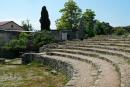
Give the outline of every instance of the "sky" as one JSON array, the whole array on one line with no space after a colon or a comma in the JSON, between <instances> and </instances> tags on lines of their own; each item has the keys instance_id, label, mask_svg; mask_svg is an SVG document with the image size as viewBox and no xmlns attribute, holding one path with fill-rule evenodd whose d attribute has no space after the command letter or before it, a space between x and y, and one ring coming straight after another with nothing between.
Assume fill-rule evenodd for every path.
<instances>
[{"instance_id":1,"label":"sky","mask_svg":"<svg viewBox=\"0 0 130 87\"><path fill-rule=\"evenodd\" d=\"M61 13L59 13L59 10L64 7L64 3L68 0L1 0L0 5L0 21L14 21L19 24L21 25L21 21L28 19L32 25L34 29L39 30L40 28L40 24L39 22L42 6L46 6L50 16L51 24L51 29L56 29L55 22L55 21L61 17ZM84 13L85 9L92 9L96 14L96 19L100 20L101 21L108 22L113 26L125 26L130 25L130 0L75 0L77 4L82 10Z\"/></svg>"}]
</instances>

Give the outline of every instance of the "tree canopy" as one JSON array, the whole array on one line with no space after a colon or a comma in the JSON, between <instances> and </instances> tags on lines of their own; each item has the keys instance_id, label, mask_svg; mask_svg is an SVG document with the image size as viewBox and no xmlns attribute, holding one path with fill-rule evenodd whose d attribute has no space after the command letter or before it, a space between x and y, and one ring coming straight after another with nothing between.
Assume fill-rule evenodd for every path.
<instances>
[{"instance_id":1,"label":"tree canopy","mask_svg":"<svg viewBox=\"0 0 130 87\"><path fill-rule=\"evenodd\" d=\"M96 31L96 34L99 35L108 35L112 34L113 28L110 24L105 22L101 22L97 20L96 21L95 26L94 27Z\"/></svg>"},{"instance_id":2,"label":"tree canopy","mask_svg":"<svg viewBox=\"0 0 130 87\"><path fill-rule=\"evenodd\" d=\"M56 21L56 25L58 30L61 29L78 29L80 23L80 19L82 14L81 12L83 12L81 10L76 3L76 2L73 1L75 0L67 0L69 1L65 3L64 8L59 11L63 14L62 15L61 18Z\"/></svg>"},{"instance_id":3,"label":"tree canopy","mask_svg":"<svg viewBox=\"0 0 130 87\"><path fill-rule=\"evenodd\" d=\"M27 31L32 31L33 29L33 28L28 19L24 21L22 21L22 25L21 25L24 30Z\"/></svg>"},{"instance_id":4,"label":"tree canopy","mask_svg":"<svg viewBox=\"0 0 130 87\"><path fill-rule=\"evenodd\" d=\"M81 22L82 20L82 25L85 30L86 34L88 34L89 37L91 37L95 35L94 24L94 20L96 15L95 12L90 9L85 9L87 10L83 13L82 18Z\"/></svg>"}]
</instances>

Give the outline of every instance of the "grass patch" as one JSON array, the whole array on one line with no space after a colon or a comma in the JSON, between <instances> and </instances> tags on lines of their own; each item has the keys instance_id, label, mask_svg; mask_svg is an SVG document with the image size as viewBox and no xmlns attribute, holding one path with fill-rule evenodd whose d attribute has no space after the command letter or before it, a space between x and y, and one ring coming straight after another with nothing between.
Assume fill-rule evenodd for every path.
<instances>
[{"instance_id":1,"label":"grass patch","mask_svg":"<svg viewBox=\"0 0 130 87\"><path fill-rule=\"evenodd\" d=\"M68 80L65 75L61 74L63 73L59 73L56 75L52 74L50 68L50 67L43 66L43 64L39 62L35 61L34 61L28 65L1 65L0 70L0 87L62 87L66 84Z\"/></svg>"},{"instance_id":2,"label":"grass patch","mask_svg":"<svg viewBox=\"0 0 130 87\"><path fill-rule=\"evenodd\" d=\"M37 67L43 67L43 63L38 61L33 61L27 65Z\"/></svg>"},{"instance_id":3,"label":"grass patch","mask_svg":"<svg viewBox=\"0 0 130 87\"><path fill-rule=\"evenodd\" d=\"M130 60L129 60L127 62L130 66Z\"/></svg>"}]
</instances>

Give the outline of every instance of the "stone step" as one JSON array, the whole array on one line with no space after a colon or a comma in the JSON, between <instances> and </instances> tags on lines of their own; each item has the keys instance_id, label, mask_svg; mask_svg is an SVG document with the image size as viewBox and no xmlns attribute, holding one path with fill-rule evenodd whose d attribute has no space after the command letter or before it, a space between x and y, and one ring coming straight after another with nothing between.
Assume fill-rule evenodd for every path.
<instances>
[{"instance_id":1,"label":"stone step","mask_svg":"<svg viewBox=\"0 0 130 87\"><path fill-rule=\"evenodd\" d=\"M108 46L106 45L111 46L115 46L122 47L126 47L130 48L130 45L129 44L125 44L124 42L124 44L120 44L110 43L97 43L97 46L98 45L101 45ZM96 45L96 44L96 43L92 43L92 44Z\"/></svg>"},{"instance_id":2,"label":"stone step","mask_svg":"<svg viewBox=\"0 0 130 87\"><path fill-rule=\"evenodd\" d=\"M115 67L112 67L114 66L110 63L101 59L96 58L92 57L90 57L82 55L69 53L59 52L51 52L51 55L53 55L65 57L73 57L73 58L77 57L82 59L86 59L91 61L100 66L101 71L100 78L98 81L97 83L96 81L96 87L106 87L104 86L111 87L119 87L120 85L120 77L118 73L115 69ZM109 77L108 75L109 72Z\"/></svg>"},{"instance_id":3,"label":"stone step","mask_svg":"<svg viewBox=\"0 0 130 87\"><path fill-rule=\"evenodd\" d=\"M108 55L108 54L113 55L114 55L124 58L126 60L130 60L130 57L128 53L126 52L115 51L104 49L92 48L78 47L73 47L75 46L71 47L73 46L67 46L69 47L65 47L63 48L75 49L86 51L90 51L93 52L93 51L98 53L102 53ZM62 48L64 47L60 47Z\"/></svg>"},{"instance_id":4,"label":"stone step","mask_svg":"<svg viewBox=\"0 0 130 87\"><path fill-rule=\"evenodd\" d=\"M95 81L98 79L97 75L98 77L98 73L96 69L92 65L85 62L80 61L71 59L72 58L67 58L59 56L56 56L52 55L54 56L47 55L43 55L44 57L53 58L51 59L56 59L71 63L74 68L75 72L74 70L74 74L71 80L67 83L65 87L71 87L69 86L74 87L92 87L95 85Z\"/></svg>"},{"instance_id":5,"label":"stone step","mask_svg":"<svg viewBox=\"0 0 130 87\"><path fill-rule=\"evenodd\" d=\"M83 39L86 41L130 41L130 37L129 39L108 39L110 38L106 39L102 39L101 38L97 39Z\"/></svg>"},{"instance_id":6,"label":"stone step","mask_svg":"<svg viewBox=\"0 0 130 87\"><path fill-rule=\"evenodd\" d=\"M108 53L109 55L109 53L113 55L114 54L118 56L120 56L129 60L130 60L130 53L129 52L121 51L123 52L116 50L112 49L108 49L96 48L90 47L92 48L88 48L88 50L93 50L97 51L104 52L107 54Z\"/></svg>"},{"instance_id":7,"label":"stone step","mask_svg":"<svg viewBox=\"0 0 130 87\"><path fill-rule=\"evenodd\" d=\"M79 46L81 47L92 48L96 48L105 49L117 51L126 52L130 52L130 48L121 47L113 46L108 46L96 45L87 45L83 46Z\"/></svg>"},{"instance_id":8,"label":"stone step","mask_svg":"<svg viewBox=\"0 0 130 87\"><path fill-rule=\"evenodd\" d=\"M88 45L83 44L85 45L80 44L76 44L74 45L66 45L66 47L69 46L81 47L90 48L96 48L105 49L118 51L125 52L130 52L130 48L126 47L128 48L124 47L114 46L104 45L106 46L102 45L97 45L93 44L95 45L88 44L90 45L86 44ZM65 46L64 44L63 46Z\"/></svg>"},{"instance_id":9,"label":"stone step","mask_svg":"<svg viewBox=\"0 0 130 87\"><path fill-rule=\"evenodd\" d=\"M130 41L70 41L68 42L64 42L65 44L69 44L82 43L94 44L97 43L95 44L99 43L103 43L106 44L104 43L109 44L130 44Z\"/></svg>"},{"instance_id":10,"label":"stone step","mask_svg":"<svg viewBox=\"0 0 130 87\"><path fill-rule=\"evenodd\" d=\"M55 70L62 72L64 72L64 73L70 81L64 86L66 87L93 87L95 86L95 82L98 78L98 73L97 68L90 64L86 62L72 59L73 58L68 58L56 56L45 55L47 54L44 52L42 53L26 53L23 55L22 56L22 60L25 65L25 63L27 64L32 61L39 61L46 65L51 67Z\"/></svg>"},{"instance_id":11,"label":"stone step","mask_svg":"<svg viewBox=\"0 0 130 87\"><path fill-rule=\"evenodd\" d=\"M129 36L121 35L96 35L96 36L89 39L129 39L130 37Z\"/></svg>"},{"instance_id":12,"label":"stone step","mask_svg":"<svg viewBox=\"0 0 130 87\"><path fill-rule=\"evenodd\" d=\"M108 36L104 35L106 36L102 36L98 37L98 36L92 38L88 38L88 40L130 40L130 37L118 36L114 37L116 36L112 37L114 36Z\"/></svg>"},{"instance_id":13,"label":"stone step","mask_svg":"<svg viewBox=\"0 0 130 87\"><path fill-rule=\"evenodd\" d=\"M106 43L119 43L124 44L122 43L129 44L130 44L130 41L106 41L100 40L102 41L82 41L85 43L103 43L101 42Z\"/></svg>"},{"instance_id":14,"label":"stone step","mask_svg":"<svg viewBox=\"0 0 130 87\"><path fill-rule=\"evenodd\" d=\"M102 57L108 58L110 60L116 63L117 65L120 69L121 74L122 78L122 82L124 86L125 87L129 87L130 85L130 64L129 66L128 61L124 60L122 57L118 57L116 56L103 54L94 52L93 53L100 55Z\"/></svg>"},{"instance_id":15,"label":"stone step","mask_svg":"<svg viewBox=\"0 0 130 87\"><path fill-rule=\"evenodd\" d=\"M61 45L73 45L77 44L86 45L101 45L108 46L112 46L125 47L129 47L130 49L130 44L124 43L109 43L103 42L95 43L91 42L93 43L81 42L72 42L68 43L65 43Z\"/></svg>"},{"instance_id":16,"label":"stone step","mask_svg":"<svg viewBox=\"0 0 130 87\"><path fill-rule=\"evenodd\" d=\"M86 51L70 49L55 49L51 51L66 52L64 53L68 52L66 53L80 54L93 57L99 58L108 61L106 62L110 62L115 68L116 66L116 70L118 71L121 78L121 83L124 84L125 87L129 87L130 82L129 77L130 79L130 65L128 65L127 61L126 61L122 58L116 57L118 56L107 55L95 52Z\"/></svg>"},{"instance_id":17,"label":"stone step","mask_svg":"<svg viewBox=\"0 0 130 87\"><path fill-rule=\"evenodd\" d=\"M80 41L82 40L77 40L75 41L66 41L63 43L69 43L78 42L91 43L98 43L102 42L115 43L130 43L130 40L119 40L115 41L111 40L113 41L109 40L86 40Z\"/></svg>"}]
</instances>

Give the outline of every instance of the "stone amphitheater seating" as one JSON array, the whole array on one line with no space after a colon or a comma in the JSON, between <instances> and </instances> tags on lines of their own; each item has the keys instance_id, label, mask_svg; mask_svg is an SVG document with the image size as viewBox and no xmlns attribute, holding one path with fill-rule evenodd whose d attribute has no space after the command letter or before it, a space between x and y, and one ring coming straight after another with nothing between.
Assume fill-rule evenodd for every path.
<instances>
[{"instance_id":1,"label":"stone amphitheater seating","mask_svg":"<svg viewBox=\"0 0 130 87\"><path fill-rule=\"evenodd\" d=\"M40 49L40 53L24 54L23 61L23 63L27 63L31 61L32 60L38 60L43 62L46 64L51 66L57 70L65 72L65 73L70 79L70 81L64 86L67 87L130 87L130 42L130 38L125 38L118 36L97 36L97 37L86 39L82 41L78 40L72 41L66 41L62 43L57 44L57 46L53 46L54 48L51 47L50 49L48 48L46 52L44 49L46 47L44 47Z\"/></svg>"}]
</instances>

